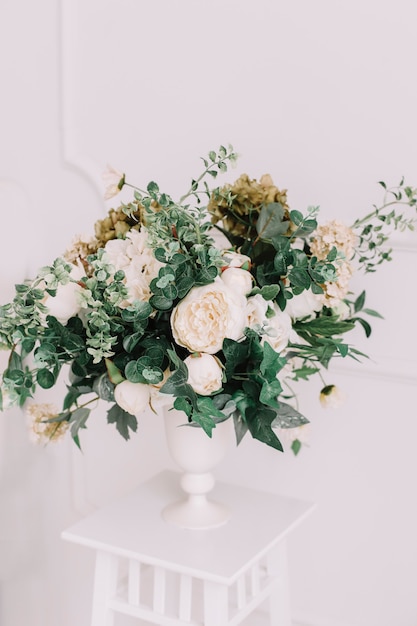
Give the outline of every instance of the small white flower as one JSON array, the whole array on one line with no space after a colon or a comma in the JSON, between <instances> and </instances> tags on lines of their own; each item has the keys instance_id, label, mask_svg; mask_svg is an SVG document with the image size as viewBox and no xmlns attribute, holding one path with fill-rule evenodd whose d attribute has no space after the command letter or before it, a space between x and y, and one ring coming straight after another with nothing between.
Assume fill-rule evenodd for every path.
<instances>
[{"instance_id":1,"label":"small white flower","mask_svg":"<svg viewBox=\"0 0 417 626\"><path fill-rule=\"evenodd\" d=\"M327 385L321 390L319 398L321 405L325 408L335 409L340 407L344 402L346 398L345 394L341 389L334 385Z\"/></svg>"},{"instance_id":2,"label":"small white flower","mask_svg":"<svg viewBox=\"0 0 417 626\"><path fill-rule=\"evenodd\" d=\"M199 353L188 356L184 361L188 370L188 382L197 394L208 396L222 388L222 369L217 359L212 355L204 353Z\"/></svg>"},{"instance_id":3,"label":"small white flower","mask_svg":"<svg viewBox=\"0 0 417 626\"><path fill-rule=\"evenodd\" d=\"M230 266L224 270L221 275L221 278L225 285L239 294L246 296L251 290L253 285L253 280L252 276L249 271L239 268Z\"/></svg>"},{"instance_id":4,"label":"small white flower","mask_svg":"<svg viewBox=\"0 0 417 626\"><path fill-rule=\"evenodd\" d=\"M104 199L108 200L115 196L120 192L123 187L125 183L125 174L124 174L113 168L108 164L106 170L102 174L102 179L104 183L105 187Z\"/></svg>"},{"instance_id":5,"label":"small white flower","mask_svg":"<svg viewBox=\"0 0 417 626\"><path fill-rule=\"evenodd\" d=\"M123 410L132 415L138 416L149 406L150 392L149 385L141 383L136 383L126 380L116 385L114 392L114 397L116 402Z\"/></svg>"}]
</instances>

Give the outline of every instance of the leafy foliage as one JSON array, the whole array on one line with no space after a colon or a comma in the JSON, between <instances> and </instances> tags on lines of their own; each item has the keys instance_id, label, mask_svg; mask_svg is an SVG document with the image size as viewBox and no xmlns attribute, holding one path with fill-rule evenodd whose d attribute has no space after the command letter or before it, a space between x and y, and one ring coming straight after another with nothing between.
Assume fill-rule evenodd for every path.
<instances>
[{"instance_id":1,"label":"leafy foliage","mask_svg":"<svg viewBox=\"0 0 417 626\"><path fill-rule=\"evenodd\" d=\"M202 159L203 173L191 179L189 189L177 202L152 180L144 190L128 183L124 174L114 184L116 192L126 185L133 187L133 201L109 212L109 217L95 224L96 244L81 243L75 252L70 250L40 271L33 281L16 285L14 301L0 307L0 345L11 352L0 384L0 410L13 403L23 406L39 387L46 390L55 387L65 365L69 375L61 412L42 421L52 426L54 436L62 428L68 428L76 445L98 400L111 404L106 417L126 441L138 429L135 406L122 398L122 386L140 391L152 406L152 394L171 394L176 409L183 411L190 426L202 428L210 438L217 423L229 418L234 420L237 444L246 434L282 452L281 436L309 422L298 410L290 383L321 375L335 357L360 359L365 356L345 340L345 335L359 325L369 337L372 329L367 317L382 317L365 305L365 290L355 298L343 281L350 275L351 259L341 235L328 245L329 235L321 240L318 207L308 207L305 213L288 208L286 193L277 189L267 175L259 183L242 174L235 184L211 189L207 181L225 172L238 158L232 147L221 146ZM358 239L352 257L365 272L373 272L383 261L391 259L391 250L385 248L391 230L413 230L415 219L407 216L404 209L417 207L417 191L402 182L391 190L381 181L385 194L384 202L352 225ZM189 333L208 333L219 310L218 329L222 339L215 353L206 345L211 364L221 375L214 388L202 389L191 376L189 358L202 356L174 330L173 315L177 308L206 285L212 285L206 318L200 300L193 307ZM215 228L228 238L232 252L219 250L215 244ZM297 433L290 446L296 455L302 446ZM302 313L297 313L296 303L305 297L309 304ZM237 329L240 305L245 321L239 333ZM226 306L238 313L227 324ZM60 312L68 297L70 312L62 317Z\"/></svg>"}]
</instances>

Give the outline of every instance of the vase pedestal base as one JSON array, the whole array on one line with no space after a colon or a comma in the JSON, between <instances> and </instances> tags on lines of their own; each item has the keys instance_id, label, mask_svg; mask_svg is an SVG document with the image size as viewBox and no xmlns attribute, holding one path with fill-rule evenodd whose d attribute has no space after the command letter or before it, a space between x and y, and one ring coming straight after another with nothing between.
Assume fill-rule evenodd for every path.
<instances>
[{"instance_id":1,"label":"vase pedestal base","mask_svg":"<svg viewBox=\"0 0 417 626\"><path fill-rule=\"evenodd\" d=\"M176 525L181 528L192 529L201 529L201 530L219 527L226 523L230 518L230 510L225 506L219 503L207 500L205 496L192 496L182 501L171 503L162 510L162 516L165 522Z\"/></svg>"}]
</instances>

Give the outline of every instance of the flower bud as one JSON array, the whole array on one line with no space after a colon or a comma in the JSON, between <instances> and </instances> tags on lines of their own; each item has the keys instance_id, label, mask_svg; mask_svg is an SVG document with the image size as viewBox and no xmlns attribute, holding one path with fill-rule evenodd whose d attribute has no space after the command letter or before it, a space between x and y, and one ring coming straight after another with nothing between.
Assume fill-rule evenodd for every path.
<instances>
[{"instance_id":1,"label":"flower bud","mask_svg":"<svg viewBox=\"0 0 417 626\"><path fill-rule=\"evenodd\" d=\"M328 408L335 409L340 407L344 403L345 399L345 394L337 386L333 385L327 385L321 390L319 399L321 404L324 408Z\"/></svg>"},{"instance_id":2,"label":"flower bud","mask_svg":"<svg viewBox=\"0 0 417 626\"><path fill-rule=\"evenodd\" d=\"M115 400L118 405L129 414L137 416L145 410L149 404L150 394L150 390L148 384L138 383L134 383L125 379L124 381L115 386L114 394Z\"/></svg>"},{"instance_id":3,"label":"flower bud","mask_svg":"<svg viewBox=\"0 0 417 626\"><path fill-rule=\"evenodd\" d=\"M189 355L184 361L188 370L188 382L192 387L196 393L204 396L208 396L222 388L222 369L217 359L212 355L204 353Z\"/></svg>"}]
</instances>

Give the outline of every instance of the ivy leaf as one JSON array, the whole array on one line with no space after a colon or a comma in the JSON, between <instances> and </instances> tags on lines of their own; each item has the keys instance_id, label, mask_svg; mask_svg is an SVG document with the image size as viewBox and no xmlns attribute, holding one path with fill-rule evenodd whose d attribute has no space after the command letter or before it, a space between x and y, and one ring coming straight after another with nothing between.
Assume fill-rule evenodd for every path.
<instances>
[{"instance_id":1,"label":"ivy leaf","mask_svg":"<svg viewBox=\"0 0 417 626\"><path fill-rule=\"evenodd\" d=\"M282 387L278 379L275 379L271 381L265 381L262 386L261 391L259 398L262 403L275 408L279 408L279 402L276 400L282 391Z\"/></svg>"},{"instance_id":2,"label":"ivy leaf","mask_svg":"<svg viewBox=\"0 0 417 626\"><path fill-rule=\"evenodd\" d=\"M254 409L246 414L246 419L250 433L251 433L252 437L278 450L283 452L283 448L281 442L273 431L271 427L272 424L276 418L276 412L270 409L265 408L260 410Z\"/></svg>"},{"instance_id":3,"label":"ivy leaf","mask_svg":"<svg viewBox=\"0 0 417 626\"><path fill-rule=\"evenodd\" d=\"M249 346L247 341L239 342L226 338L223 342L223 352L226 360L225 367L225 375L228 380L231 378L234 372L241 363L246 361L249 355Z\"/></svg>"},{"instance_id":4,"label":"ivy leaf","mask_svg":"<svg viewBox=\"0 0 417 626\"><path fill-rule=\"evenodd\" d=\"M300 413L290 405L286 403L280 402L278 410L276 411L275 418L272 423L272 427L287 428L293 428L297 427L302 426L309 423L309 420Z\"/></svg>"},{"instance_id":5,"label":"ivy leaf","mask_svg":"<svg viewBox=\"0 0 417 626\"><path fill-rule=\"evenodd\" d=\"M116 429L126 441L130 439L130 434L129 430L136 432L137 430L137 420L135 416L123 410L119 405L115 404L107 413L107 420L109 424L113 423L116 424Z\"/></svg>"},{"instance_id":6,"label":"ivy leaf","mask_svg":"<svg viewBox=\"0 0 417 626\"><path fill-rule=\"evenodd\" d=\"M69 421L71 425L70 428L71 435L76 444L80 448L78 433L80 429L86 429L86 423L90 414L91 410L85 407L76 409L72 414Z\"/></svg>"}]
</instances>

